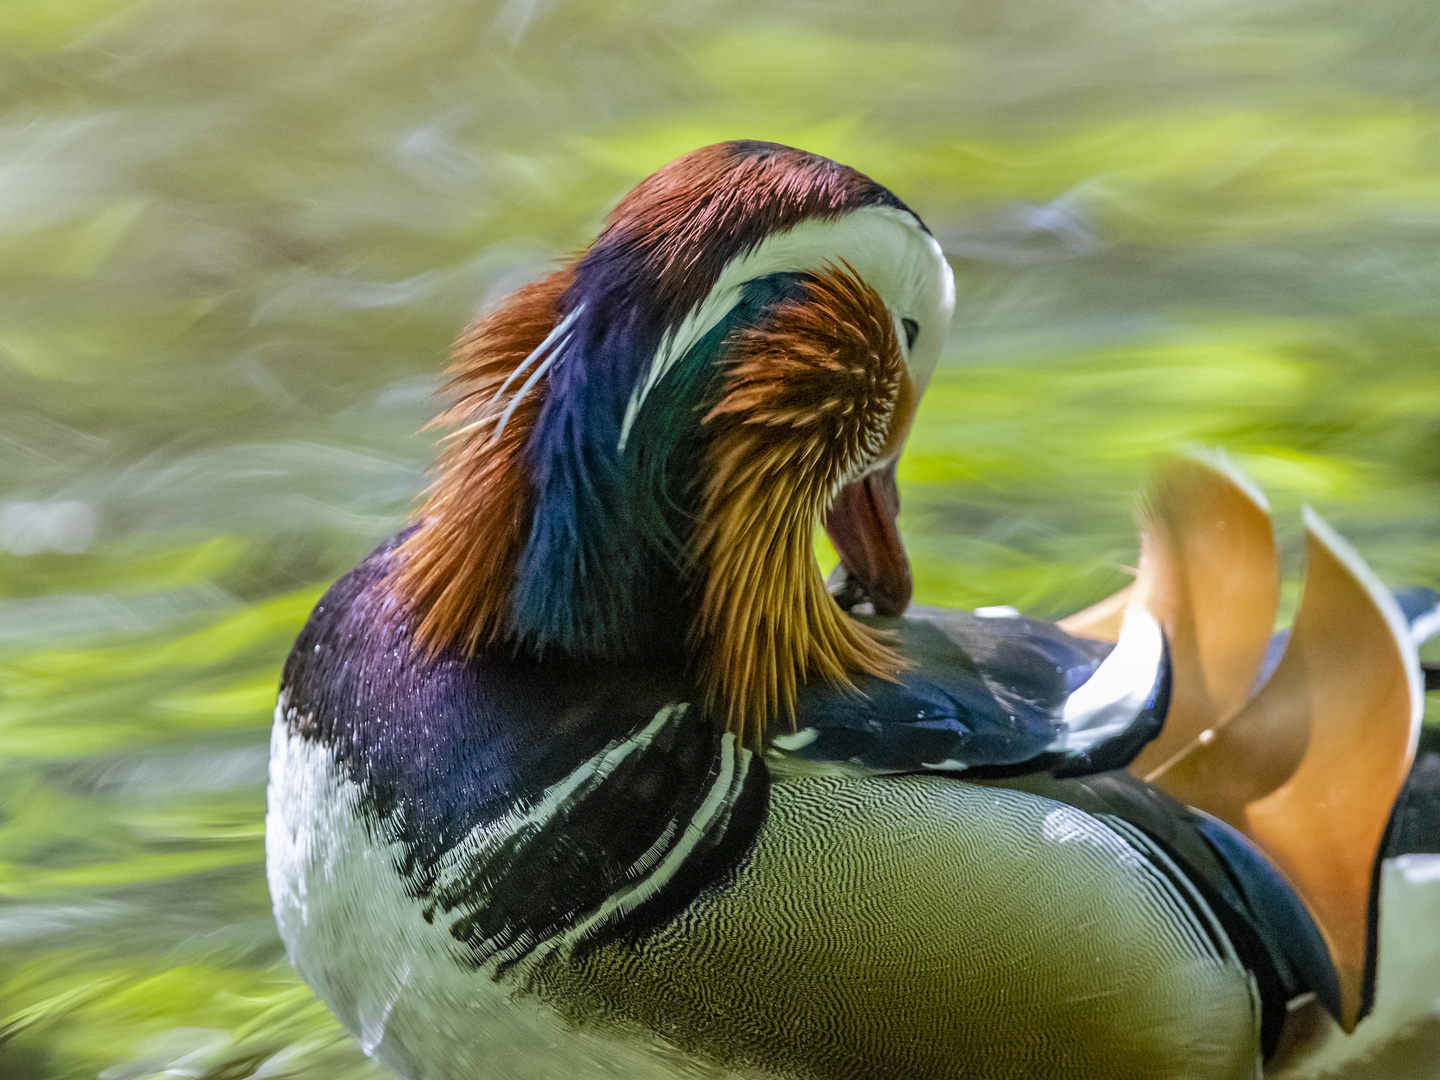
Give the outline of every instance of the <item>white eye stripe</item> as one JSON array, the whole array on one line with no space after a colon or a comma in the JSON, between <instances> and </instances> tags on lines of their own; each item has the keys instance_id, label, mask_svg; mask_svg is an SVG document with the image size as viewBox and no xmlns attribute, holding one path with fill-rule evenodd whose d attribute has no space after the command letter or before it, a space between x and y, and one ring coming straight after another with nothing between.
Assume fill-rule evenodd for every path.
<instances>
[{"instance_id":1,"label":"white eye stripe","mask_svg":"<svg viewBox=\"0 0 1440 1080\"><path fill-rule=\"evenodd\" d=\"M747 282L776 272L823 272L848 267L879 294L892 313L903 312L917 324L914 342L907 350L907 363L917 395L923 393L942 347L954 304L954 277L938 244L911 213L891 207L866 207L831 221L810 219L785 232L772 235L751 251L727 263L710 292L662 342L627 404L618 448L622 453L645 398L676 363L738 303ZM905 338L903 321L896 329Z\"/></svg>"}]
</instances>

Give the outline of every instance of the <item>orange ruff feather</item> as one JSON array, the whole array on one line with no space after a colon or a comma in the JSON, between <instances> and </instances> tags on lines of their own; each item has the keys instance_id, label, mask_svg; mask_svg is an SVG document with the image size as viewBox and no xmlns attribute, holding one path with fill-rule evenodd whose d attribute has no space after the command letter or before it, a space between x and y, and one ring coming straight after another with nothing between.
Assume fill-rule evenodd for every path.
<instances>
[{"instance_id":1,"label":"orange ruff feather","mask_svg":"<svg viewBox=\"0 0 1440 1080\"><path fill-rule=\"evenodd\" d=\"M464 425L451 436L436 465L437 475L419 512L420 526L401 544L396 588L420 617L415 637L431 655L454 642L467 653L505 641L509 631L508 609L515 567L529 530L533 499L528 473L521 456L544 398L544 378L522 399L495 441L495 426L523 379L497 393L519 364L539 346L558 321L556 304L572 279L571 270L557 271L515 292L503 304L474 323L455 345L447 388L456 401L429 426Z\"/></svg>"},{"instance_id":2,"label":"orange ruff feather","mask_svg":"<svg viewBox=\"0 0 1440 1080\"><path fill-rule=\"evenodd\" d=\"M700 600L690 635L706 704L742 742L752 722L757 743L767 720L783 712L792 716L799 682L815 676L846 686L857 671L892 679L906 664L880 635L842 613L826 590L812 548L813 531L838 489L868 468L885 445L909 381L890 313L877 294L851 273L836 270L809 284L803 297L780 304L761 326L737 333L728 344L729 367L723 397L705 418L716 430L707 463L702 512L692 551Z\"/></svg>"}]
</instances>

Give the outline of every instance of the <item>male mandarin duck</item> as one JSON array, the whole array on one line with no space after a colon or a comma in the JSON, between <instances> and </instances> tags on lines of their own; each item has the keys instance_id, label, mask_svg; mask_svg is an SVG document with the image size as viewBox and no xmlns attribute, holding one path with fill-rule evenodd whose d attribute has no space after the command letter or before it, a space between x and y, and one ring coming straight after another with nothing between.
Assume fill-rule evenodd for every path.
<instances>
[{"instance_id":1,"label":"male mandarin duck","mask_svg":"<svg viewBox=\"0 0 1440 1080\"><path fill-rule=\"evenodd\" d=\"M1291 630L1272 638L1280 579L1264 500L1223 464L1183 458L1163 467L1143 509L1140 576L1128 591L1058 624L907 607L912 588L896 524L895 463L946 334L955 296L950 269L924 223L892 193L849 167L781 145L741 141L696 150L661 169L624 197L584 255L508 298L459 339L445 422L455 426L416 522L338 582L314 610L285 667L272 740L266 860L276 919L293 963L367 1051L406 1077L1214 1078L1256 1077L1292 1002L1311 993L1348 1029L1369 1010L1375 973L1376 874L1392 809L1414 751L1423 694L1414 640L1438 619L1433 592L1386 593L1350 548L1311 515L1304 596ZM833 597L816 566L811 533L823 520L843 561Z\"/></svg>"}]
</instances>

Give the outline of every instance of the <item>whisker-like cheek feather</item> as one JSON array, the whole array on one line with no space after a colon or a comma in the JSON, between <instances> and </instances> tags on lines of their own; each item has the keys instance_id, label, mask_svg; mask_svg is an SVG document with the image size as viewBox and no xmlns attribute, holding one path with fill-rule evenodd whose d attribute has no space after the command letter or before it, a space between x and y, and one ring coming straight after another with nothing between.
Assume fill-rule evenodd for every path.
<instances>
[{"instance_id":1,"label":"whisker-like cheek feather","mask_svg":"<svg viewBox=\"0 0 1440 1080\"><path fill-rule=\"evenodd\" d=\"M792 715L799 683L815 676L853 688L851 677L862 672L891 679L907 666L882 635L845 616L826 591L811 545L812 532L842 484L869 469L898 426L908 426L909 381L891 317L880 297L846 266L809 281L800 297L777 304L760 326L737 333L728 343L725 391L704 420L713 428L700 520L690 551L698 596L690 642L706 704L738 737L760 742L771 719Z\"/></svg>"}]
</instances>

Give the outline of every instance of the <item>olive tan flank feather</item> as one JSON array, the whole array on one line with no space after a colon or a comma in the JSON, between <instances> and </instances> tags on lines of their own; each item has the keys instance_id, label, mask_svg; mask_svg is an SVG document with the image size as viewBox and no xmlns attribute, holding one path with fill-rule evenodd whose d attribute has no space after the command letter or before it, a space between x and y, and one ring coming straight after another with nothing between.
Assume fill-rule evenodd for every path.
<instances>
[{"instance_id":1,"label":"olive tan flank feather","mask_svg":"<svg viewBox=\"0 0 1440 1080\"><path fill-rule=\"evenodd\" d=\"M415 635L430 655L455 642L467 653L505 641L509 635L509 602L515 567L529 528L533 492L523 460L524 447L544 399L543 358L536 356L559 321L557 304L574 275L565 268L524 287L474 323L456 343L447 388L455 402L429 426L460 425L437 461L437 475L418 513L419 527L402 543L396 584L400 595L420 617ZM515 377L527 359L534 366L527 379Z\"/></svg>"},{"instance_id":2,"label":"olive tan flank feather","mask_svg":"<svg viewBox=\"0 0 1440 1080\"><path fill-rule=\"evenodd\" d=\"M816 676L846 686L859 671L891 679L907 665L879 634L843 614L825 588L811 545L815 526L840 487L871 466L888 441L902 398L908 398L908 378L890 313L878 295L850 272L835 270L810 282L801 298L781 303L763 323L730 339L724 396L705 418L715 429L693 551L700 600L691 633L707 705L742 742L749 734L758 744L767 721L781 713L792 715L799 682Z\"/></svg>"}]
</instances>

